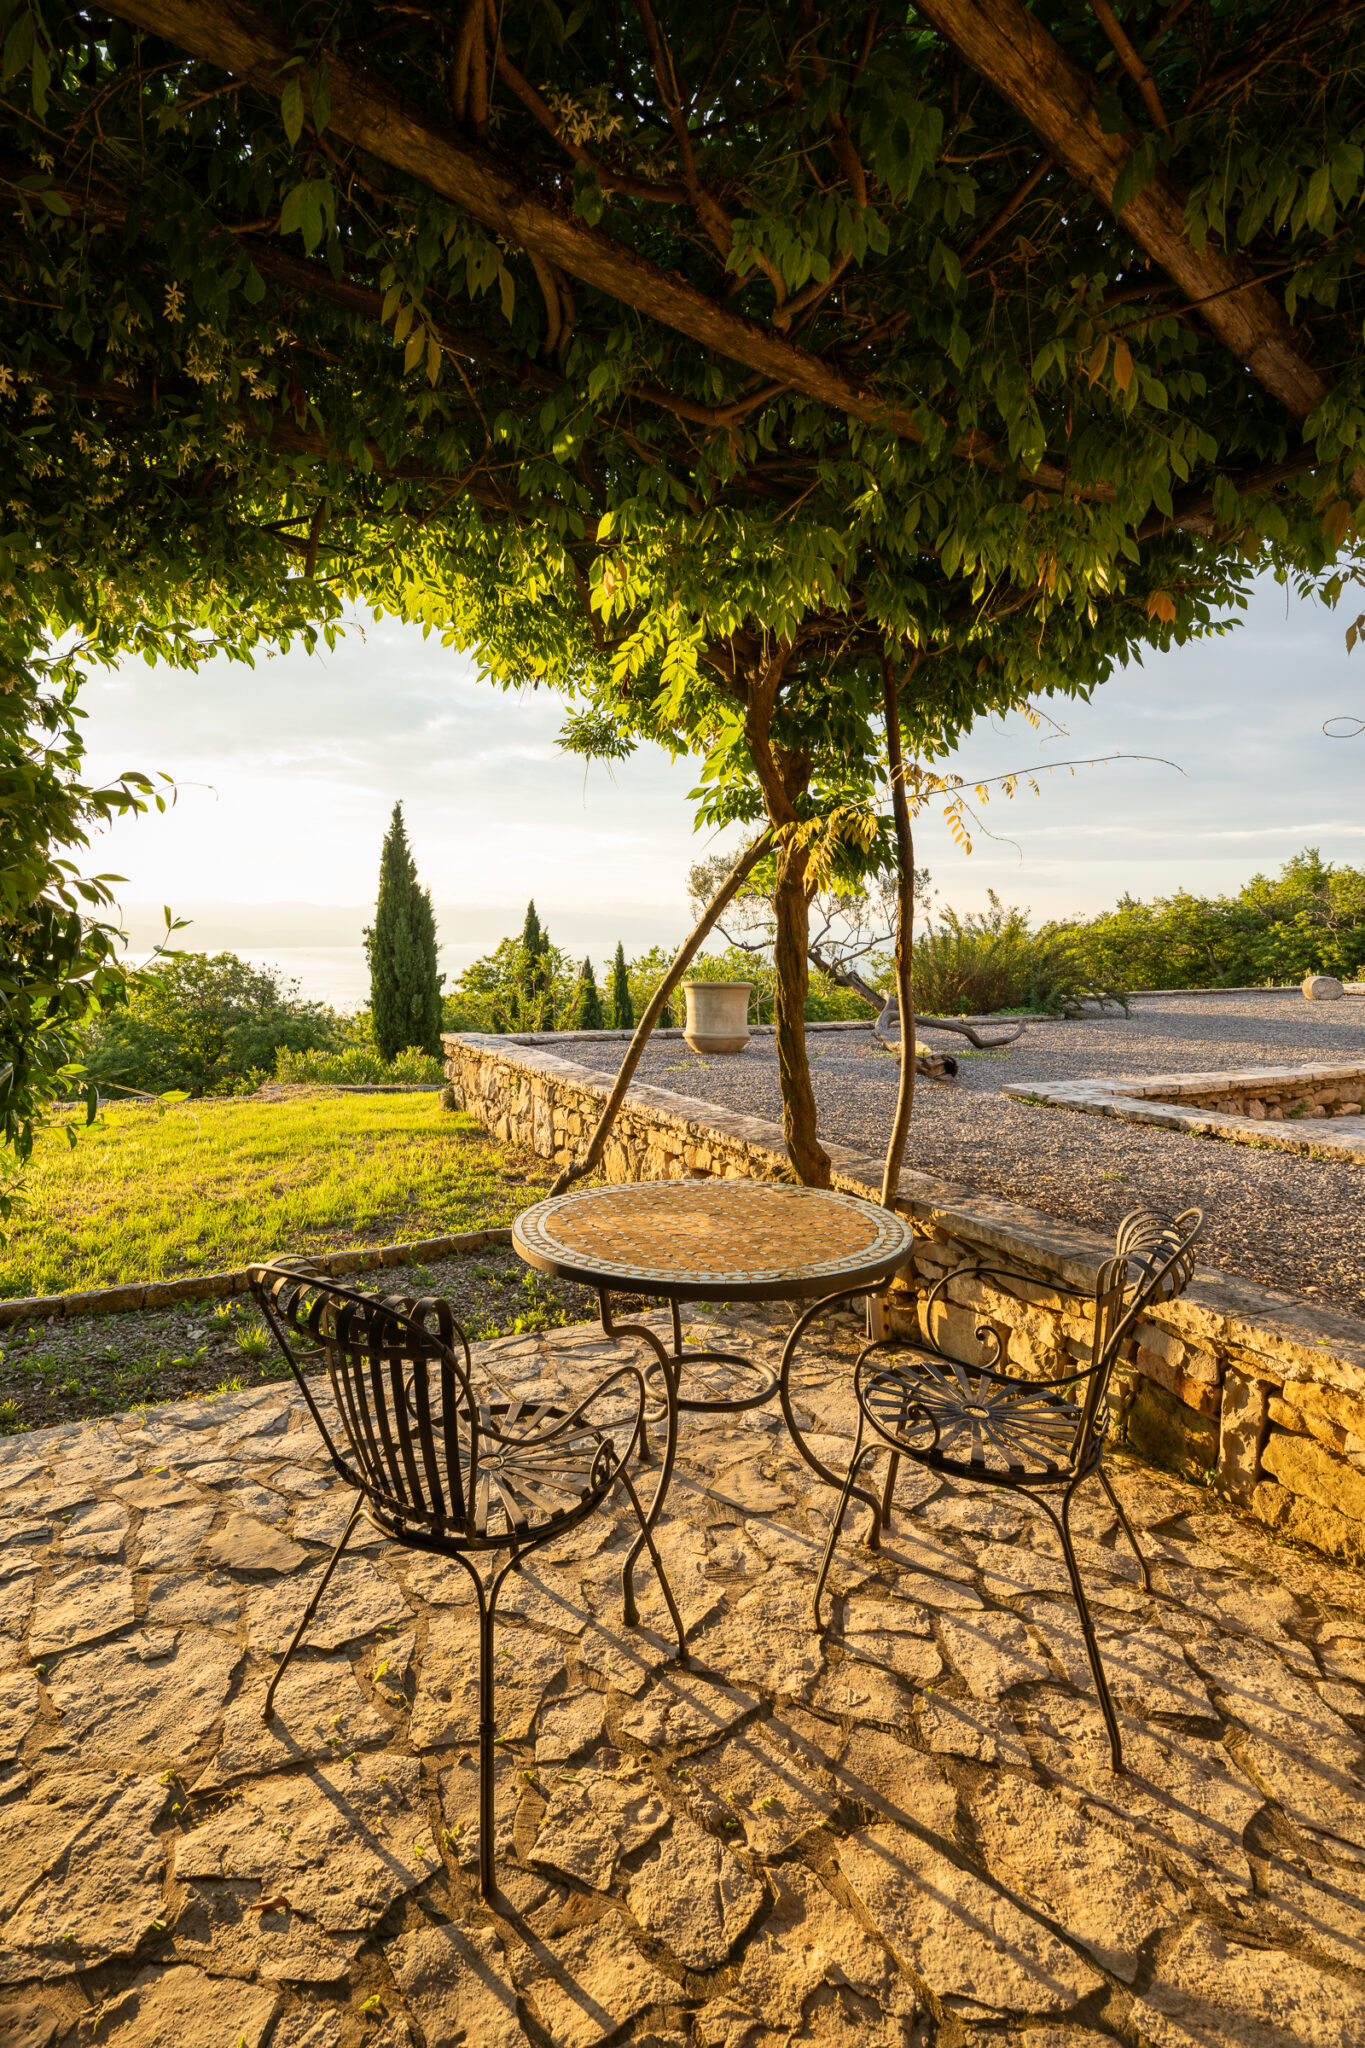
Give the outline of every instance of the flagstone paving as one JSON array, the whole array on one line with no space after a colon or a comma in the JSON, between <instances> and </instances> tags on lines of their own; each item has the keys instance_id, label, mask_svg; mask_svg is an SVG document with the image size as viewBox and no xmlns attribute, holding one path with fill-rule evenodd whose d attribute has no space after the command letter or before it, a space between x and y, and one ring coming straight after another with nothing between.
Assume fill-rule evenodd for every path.
<instances>
[{"instance_id":1,"label":"flagstone paving","mask_svg":"<svg viewBox=\"0 0 1365 2048\"><path fill-rule=\"evenodd\" d=\"M652 1580L642 1579L644 1629L620 1627L619 1567L631 1534L620 1516L586 1524L509 1581L499 1659L497 1845L505 1902L492 1913L477 1898L474 1611L460 1570L369 1535L344 1562L265 1725L263 1688L346 1511L296 1394L275 1386L14 1439L0 1447L0 2040L34 2048L591 2048L607 2040L686 2048L1091 2048L1116 2037L1136 2048L1358 2048L1365 2039L1365 1579L1278 1545L1200 1491L1117 1455L1115 1480L1154 1557L1159 1594L1147 1596L1098 1487L1083 1495L1082 1548L1131 1768L1114 1777L1055 1543L1025 1504L905 1476L901 1511L879 1554L850 1541L835 1572L834 1628L821 1644L808 1605L830 1503L769 1413L689 1419L661 1545L688 1628L694 1668L677 1670ZM572 1392L624 1353L586 1326L487 1346L506 1376ZM848 1455L848 1325L840 1327L797 1395L825 1456ZM778 1311L730 1313L722 1342L774 1356Z\"/></svg>"}]
</instances>

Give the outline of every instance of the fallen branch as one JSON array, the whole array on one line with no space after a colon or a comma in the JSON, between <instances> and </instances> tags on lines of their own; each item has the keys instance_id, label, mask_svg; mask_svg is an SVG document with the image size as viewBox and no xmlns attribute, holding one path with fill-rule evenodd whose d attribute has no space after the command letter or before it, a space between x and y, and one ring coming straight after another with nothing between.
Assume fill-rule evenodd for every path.
<instances>
[{"instance_id":1,"label":"fallen branch","mask_svg":"<svg viewBox=\"0 0 1365 2048\"><path fill-rule=\"evenodd\" d=\"M998 1050L1013 1043L1027 1030L1027 1022L1019 1022L1007 1036L986 1039L973 1027L960 1020L941 1018L921 1014L915 1017L915 1028L925 1027L940 1029L966 1037L972 1045L982 1050ZM890 1037L893 1027L898 1033L900 1028L899 1005L894 998L887 1001L876 1021L874 1028L879 1036Z\"/></svg>"}]
</instances>

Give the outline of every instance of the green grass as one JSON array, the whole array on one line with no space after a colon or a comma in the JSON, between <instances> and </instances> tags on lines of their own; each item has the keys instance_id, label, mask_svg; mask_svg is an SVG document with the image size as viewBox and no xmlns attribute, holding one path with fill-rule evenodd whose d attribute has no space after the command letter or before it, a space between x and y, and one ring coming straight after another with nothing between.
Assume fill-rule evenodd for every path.
<instances>
[{"instance_id":1,"label":"green grass","mask_svg":"<svg viewBox=\"0 0 1365 2048\"><path fill-rule=\"evenodd\" d=\"M202 1101L155 1111L142 1108L110 1109L70 1149L61 1130L42 1135L25 1185L26 1200L0 1250L0 1299L239 1267L264 1254L400 1241L507 1223L540 1193L551 1168L495 1141L468 1117L441 1109L435 1096L309 1096L284 1102Z\"/></svg>"}]
</instances>

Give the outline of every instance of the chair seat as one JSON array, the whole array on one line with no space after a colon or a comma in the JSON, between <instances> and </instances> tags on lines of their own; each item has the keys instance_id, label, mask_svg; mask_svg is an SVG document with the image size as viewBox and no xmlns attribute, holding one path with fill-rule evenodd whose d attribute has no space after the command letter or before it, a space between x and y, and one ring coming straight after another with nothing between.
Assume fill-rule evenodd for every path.
<instances>
[{"instance_id":1,"label":"chair seat","mask_svg":"<svg viewBox=\"0 0 1365 2048\"><path fill-rule=\"evenodd\" d=\"M1055 1388L970 1366L926 1350L908 1348L893 1357L869 1357L859 1366L856 1387L860 1408L881 1435L903 1453L938 1470L966 1478L1005 1478L1024 1484L1073 1477L1080 1409ZM1108 1422L1107 1405L1103 1405L1097 1419L1097 1442L1102 1441Z\"/></svg>"},{"instance_id":2,"label":"chair seat","mask_svg":"<svg viewBox=\"0 0 1365 2048\"><path fill-rule=\"evenodd\" d=\"M619 1449L602 1429L569 1418L572 1412L547 1401L480 1403L480 1426L496 1433L496 1438L480 1436L473 1449L474 1474L471 1486L469 1433L459 1436L460 1486L472 1509L467 1526L408 1524L396 1510L387 1515L379 1503L371 1503L371 1519L392 1535L420 1532L440 1548L476 1549L501 1546L572 1522L598 1503L614 1484L620 1463ZM433 1430L438 1443L441 1436L439 1405L433 1402Z\"/></svg>"}]
</instances>

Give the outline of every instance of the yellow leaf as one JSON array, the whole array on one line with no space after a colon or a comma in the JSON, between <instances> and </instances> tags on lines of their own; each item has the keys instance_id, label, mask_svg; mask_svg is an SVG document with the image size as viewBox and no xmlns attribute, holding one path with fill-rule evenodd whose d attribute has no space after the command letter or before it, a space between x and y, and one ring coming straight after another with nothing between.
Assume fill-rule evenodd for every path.
<instances>
[{"instance_id":1,"label":"yellow leaf","mask_svg":"<svg viewBox=\"0 0 1365 2048\"><path fill-rule=\"evenodd\" d=\"M421 358L425 347L426 337L425 328L419 325L414 328L408 339L404 357L404 373L409 372Z\"/></svg>"},{"instance_id":2,"label":"yellow leaf","mask_svg":"<svg viewBox=\"0 0 1365 2048\"><path fill-rule=\"evenodd\" d=\"M1147 613L1150 618L1158 619L1164 622L1173 623L1176 617L1176 607L1173 599L1167 592L1157 591L1150 594L1147 603Z\"/></svg>"},{"instance_id":3,"label":"yellow leaf","mask_svg":"<svg viewBox=\"0 0 1365 2048\"><path fill-rule=\"evenodd\" d=\"M411 301L401 307L398 313L394 329L394 340L396 344L402 342L412 323L415 311L415 306Z\"/></svg>"},{"instance_id":4,"label":"yellow leaf","mask_svg":"<svg viewBox=\"0 0 1365 2048\"><path fill-rule=\"evenodd\" d=\"M1338 499L1329 506L1324 516L1324 528L1328 538L1334 546L1339 546L1351 526L1351 508L1345 501Z\"/></svg>"},{"instance_id":5,"label":"yellow leaf","mask_svg":"<svg viewBox=\"0 0 1365 2048\"><path fill-rule=\"evenodd\" d=\"M439 378L443 357L440 345L434 336L429 336L427 343L427 374L429 382L434 387Z\"/></svg>"},{"instance_id":6,"label":"yellow leaf","mask_svg":"<svg viewBox=\"0 0 1365 2048\"><path fill-rule=\"evenodd\" d=\"M1120 391L1126 393L1132 380L1133 370L1133 359L1128 345L1121 339L1115 344L1114 361L1114 381Z\"/></svg>"},{"instance_id":7,"label":"yellow leaf","mask_svg":"<svg viewBox=\"0 0 1365 2048\"><path fill-rule=\"evenodd\" d=\"M1091 354L1087 364L1088 382L1093 386L1104 368L1107 357L1109 345L1109 336L1101 336Z\"/></svg>"}]
</instances>

